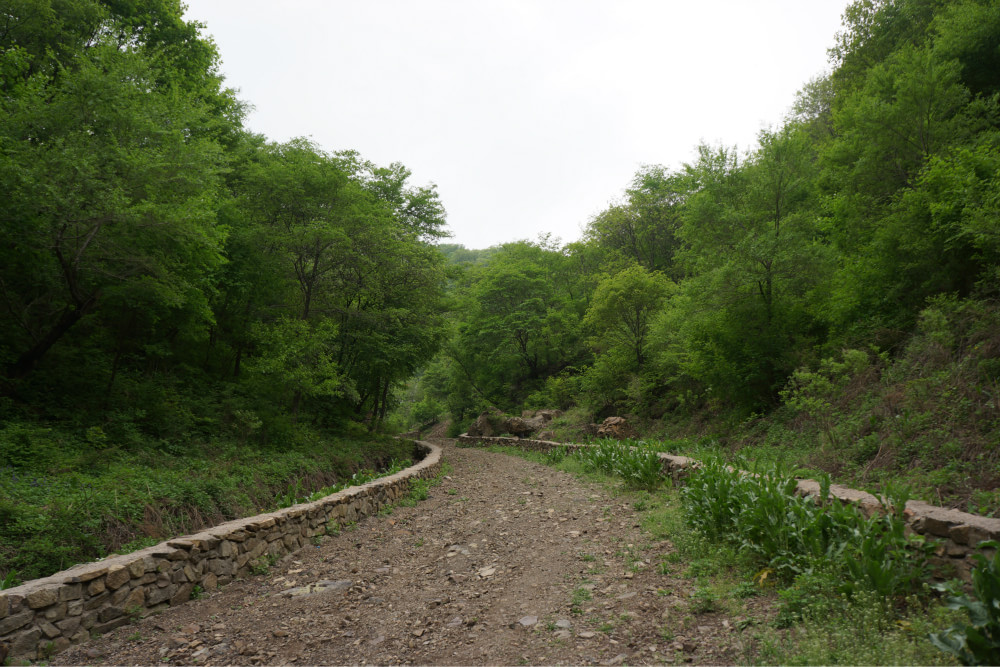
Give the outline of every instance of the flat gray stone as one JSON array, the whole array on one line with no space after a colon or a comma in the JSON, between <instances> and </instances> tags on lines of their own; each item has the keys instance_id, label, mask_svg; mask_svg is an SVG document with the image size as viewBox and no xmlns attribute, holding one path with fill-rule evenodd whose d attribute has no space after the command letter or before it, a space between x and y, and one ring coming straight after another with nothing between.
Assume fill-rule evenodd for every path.
<instances>
[{"instance_id":1,"label":"flat gray stone","mask_svg":"<svg viewBox=\"0 0 1001 667\"><path fill-rule=\"evenodd\" d=\"M353 582L350 580L339 580L335 581L329 580L321 580L305 586L292 588L283 591L281 595L285 597L294 597L306 595L344 591L350 588Z\"/></svg>"}]
</instances>

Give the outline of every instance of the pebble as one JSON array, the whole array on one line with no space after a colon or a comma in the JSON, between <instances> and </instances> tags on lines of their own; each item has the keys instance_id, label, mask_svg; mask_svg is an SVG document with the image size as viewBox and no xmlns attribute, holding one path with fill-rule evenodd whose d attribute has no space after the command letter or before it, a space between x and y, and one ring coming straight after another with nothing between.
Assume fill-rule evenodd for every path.
<instances>
[{"instance_id":1,"label":"pebble","mask_svg":"<svg viewBox=\"0 0 1001 667\"><path fill-rule=\"evenodd\" d=\"M527 615L521 618L517 621L524 627L528 627L536 625L538 622L538 617L536 616Z\"/></svg>"}]
</instances>

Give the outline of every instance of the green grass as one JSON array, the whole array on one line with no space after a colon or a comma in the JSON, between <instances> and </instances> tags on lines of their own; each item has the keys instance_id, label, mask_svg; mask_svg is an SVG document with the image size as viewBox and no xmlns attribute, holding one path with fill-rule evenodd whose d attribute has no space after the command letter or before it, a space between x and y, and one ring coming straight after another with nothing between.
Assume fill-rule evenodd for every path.
<instances>
[{"instance_id":1,"label":"green grass","mask_svg":"<svg viewBox=\"0 0 1001 667\"><path fill-rule=\"evenodd\" d=\"M579 615L583 613L582 607L583 603L592 599L592 593L587 588L579 587L573 591L570 605L571 609L571 613Z\"/></svg>"}]
</instances>

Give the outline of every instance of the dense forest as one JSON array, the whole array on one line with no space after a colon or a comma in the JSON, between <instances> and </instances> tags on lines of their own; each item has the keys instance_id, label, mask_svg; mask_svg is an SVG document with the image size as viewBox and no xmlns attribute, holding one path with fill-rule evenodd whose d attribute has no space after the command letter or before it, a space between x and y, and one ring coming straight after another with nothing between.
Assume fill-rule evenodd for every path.
<instances>
[{"instance_id":1,"label":"dense forest","mask_svg":"<svg viewBox=\"0 0 1001 667\"><path fill-rule=\"evenodd\" d=\"M217 428L219 419L239 421L265 438L281 437L282 423L305 421L328 425L352 418L376 422L385 414L389 389L421 367L437 350L444 334L442 296L444 260L431 243L443 235L444 210L433 187L411 187L404 166L377 167L353 152L327 153L304 139L277 145L242 129L243 104L224 85L217 71L218 54L196 25L183 21L178 3L167 0L130 3L79 0L25 1L10 8L0 35L3 92L0 102L2 260L0 264L0 366L3 370L2 416L8 429L46 419L76 421L126 445L133 432L180 444L193 433Z\"/></svg>"},{"instance_id":2,"label":"dense forest","mask_svg":"<svg viewBox=\"0 0 1001 667\"><path fill-rule=\"evenodd\" d=\"M253 487L275 490L295 475L320 474L316 468L338 462L330 439L347 434L366 441L387 413L392 389L434 357L446 335L444 292L446 261L433 243L444 235L445 211L433 186L413 186L404 165L376 166L354 152L327 152L303 138L277 144L242 127L246 106L223 84L216 48L197 23L185 21L178 0L12 0L0 12L0 468L0 578L18 569L22 578L41 573L26 553L41 554L50 570L103 550L84 533L102 533L106 549L137 536L159 537L170 517L149 516L172 506L223 516L260 506ZM341 442L351 452L339 474L382 462L385 447L374 457ZM264 468L221 485L222 468L249 457ZM185 489L197 469L204 473L204 485ZM143 495L125 502L123 494L138 487ZM127 478L105 481L113 469ZM292 450L302 456L276 464Z\"/></svg>"},{"instance_id":3,"label":"dense forest","mask_svg":"<svg viewBox=\"0 0 1001 667\"><path fill-rule=\"evenodd\" d=\"M398 454L380 435L448 414L456 433L484 409L562 408L568 427L626 413L644 434L809 450L813 465L836 472L938 471L920 482L947 500L959 496L987 512L997 511L999 206L998 0L859 0L848 6L827 74L805 84L782 123L761 132L752 151L704 144L683 168L641 168L618 200L588 222L582 240L564 244L547 236L478 251L447 243L446 212L433 185L413 185L404 165L378 166L352 151L330 152L303 138L278 144L243 127L247 105L225 86L215 45L175 0L10 0L0 12L0 557L0 578L36 576L127 543L261 506L251 487L273 495L292 479L307 490Z\"/></svg>"},{"instance_id":4,"label":"dense forest","mask_svg":"<svg viewBox=\"0 0 1001 667\"><path fill-rule=\"evenodd\" d=\"M817 468L871 473L874 469L938 471L939 478L922 481L943 499L980 489L988 512L997 508L999 207L998 4L990 1L864 0L850 4L830 52L830 72L804 85L783 122L760 133L756 147L746 152L723 145L699 145L695 159L676 170L654 165L641 168L620 198L587 223L583 240L562 245L546 236L477 252L453 245L440 246L453 263L466 269L451 285L455 306L447 351L428 367L410 395L414 422L448 411L461 427L489 406L516 413L525 408L567 408L580 423L628 413L648 435L729 434L732 440L819 449L811 462Z\"/></svg>"}]
</instances>

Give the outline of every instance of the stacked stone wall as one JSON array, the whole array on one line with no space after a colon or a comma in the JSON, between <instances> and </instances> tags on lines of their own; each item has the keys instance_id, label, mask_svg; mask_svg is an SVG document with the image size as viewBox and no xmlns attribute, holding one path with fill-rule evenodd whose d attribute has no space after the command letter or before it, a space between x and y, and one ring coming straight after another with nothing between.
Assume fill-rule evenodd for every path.
<instances>
[{"instance_id":1,"label":"stacked stone wall","mask_svg":"<svg viewBox=\"0 0 1001 667\"><path fill-rule=\"evenodd\" d=\"M909 531L939 540L932 564L937 575L941 578L956 576L968 581L973 562L970 557L977 552L979 543L988 540L999 541L999 519L979 516L918 501L908 501L904 513ZM479 444L513 446L534 451L548 451L562 446L571 450L591 446L587 445L507 437L486 437L463 434L458 437L459 444L470 445ZM882 512L883 504L872 494L831 483L829 491L830 497L842 502L855 504L867 516ZM660 453L663 474L680 483L699 465L699 461L691 458ZM819 496L821 486L815 479L798 480L797 493L804 496Z\"/></svg>"},{"instance_id":2,"label":"stacked stone wall","mask_svg":"<svg viewBox=\"0 0 1001 667\"><path fill-rule=\"evenodd\" d=\"M409 491L411 480L434 477L441 469L441 449L427 442L415 443L425 458L404 471L335 493L317 501L218 525L199 533L170 540L143 550L81 565L0 592L0 642L11 659L43 659L74 644L125 625L134 620L190 600L195 587L207 591L253 573L256 568L310 544L311 538L326 534L328 527L341 526L377 512L380 508L398 502Z\"/></svg>"}]
</instances>

